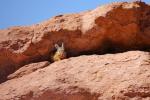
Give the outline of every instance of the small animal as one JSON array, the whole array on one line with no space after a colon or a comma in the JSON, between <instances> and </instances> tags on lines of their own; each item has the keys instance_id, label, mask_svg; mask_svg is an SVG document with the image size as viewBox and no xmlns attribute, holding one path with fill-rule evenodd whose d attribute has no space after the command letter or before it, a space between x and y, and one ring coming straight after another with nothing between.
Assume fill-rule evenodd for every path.
<instances>
[{"instance_id":1,"label":"small animal","mask_svg":"<svg viewBox=\"0 0 150 100\"><path fill-rule=\"evenodd\" d=\"M57 44L55 44L55 48L57 49L52 58L54 62L57 61L59 61L68 57L65 56L67 56L64 48L64 44L62 43L61 47Z\"/></svg>"}]
</instances>

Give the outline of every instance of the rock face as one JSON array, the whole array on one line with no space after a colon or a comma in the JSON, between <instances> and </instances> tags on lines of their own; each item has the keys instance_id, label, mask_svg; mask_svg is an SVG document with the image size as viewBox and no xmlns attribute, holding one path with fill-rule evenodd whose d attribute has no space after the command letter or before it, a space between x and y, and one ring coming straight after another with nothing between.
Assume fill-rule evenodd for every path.
<instances>
[{"instance_id":1,"label":"rock face","mask_svg":"<svg viewBox=\"0 0 150 100\"><path fill-rule=\"evenodd\" d=\"M99 7L93 10L76 14L58 15L44 22L32 26L12 27L4 30L0 30L0 100L150 100L150 24L150 6L142 2L135 2L131 3L124 2L120 3L114 3ZM55 51L56 51L54 46L56 43L60 45L60 44L64 43L65 48L67 55L67 59L52 63L51 60ZM104 55L95 55L97 54L106 54ZM117 53L115 54L108 54L110 53Z\"/></svg>"},{"instance_id":2,"label":"rock face","mask_svg":"<svg viewBox=\"0 0 150 100\"><path fill-rule=\"evenodd\" d=\"M125 2L123 3L116 3L103 6L97 8L93 10L76 14L60 15L52 18L46 21L35 25L23 27L15 27L9 28L5 30L0 30L0 82L5 81L7 76L14 71L24 65L29 63L43 61L48 60L50 61L51 56L54 50L54 44L56 43L60 44L63 42L65 46L66 51L69 57L73 56L77 56L83 54L92 54L96 53L100 54L104 53L130 50L141 49L139 50L150 48L150 6L142 2L138 2L130 3Z\"/></svg>"},{"instance_id":3,"label":"rock face","mask_svg":"<svg viewBox=\"0 0 150 100\"><path fill-rule=\"evenodd\" d=\"M150 100L150 52L132 51L124 53L116 54L97 55L74 57L54 63L42 69L40 69L30 74L22 76L24 77L9 80L1 84L0 85L0 100Z\"/></svg>"},{"instance_id":4,"label":"rock face","mask_svg":"<svg viewBox=\"0 0 150 100\"><path fill-rule=\"evenodd\" d=\"M22 67L12 74L10 74L7 78L9 79L18 78L31 73L39 69L41 69L48 66L50 63L51 62L45 61L43 62L41 62L29 64Z\"/></svg>"}]
</instances>

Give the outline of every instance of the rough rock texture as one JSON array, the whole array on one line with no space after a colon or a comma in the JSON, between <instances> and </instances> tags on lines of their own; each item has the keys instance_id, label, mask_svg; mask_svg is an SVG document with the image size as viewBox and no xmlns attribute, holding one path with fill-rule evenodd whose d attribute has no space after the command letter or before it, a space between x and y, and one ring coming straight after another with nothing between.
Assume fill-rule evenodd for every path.
<instances>
[{"instance_id":1,"label":"rough rock texture","mask_svg":"<svg viewBox=\"0 0 150 100\"><path fill-rule=\"evenodd\" d=\"M0 100L150 100L150 52L132 51L118 54L94 55L88 56L84 55L79 57L74 57L54 63L44 68L27 75L22 76L24 77L9 80L1 84L0 85Z\"/></svg>"},{"instance_id":2,"label":"rough rock texture","mask_svg":"<svg viewBox=\"0 0 150 100\"><path fill-rule=\"evenodd\" d=\"M9 79L18 78L31 73L39 69L41 69L49 65L51 63L47 61L43 61L45 62L41 62L29 64L22 67L12 74L10 74L7 78Z\"/></svg>"},{"instance_id":3,"label":"rough rock texture","mask_svg":"<svg viewBox=\"0 0 150 100\"><path fill-rule=\"evenodd\" d=\"M89 54L98 53L100 54L110 52L115 52L128 50L139 49L145 49L150 48L150 6L142 2L127 3L125 2L123 3L116 3L103 6L97 8L93 10L76 14L60 15L52 18L46 21L35 25L29 26L15 27L9 28L5 30L0 30L0 82L5 81L7 76L14 71L22 66L33 62L37 62L41 61L50 60L52 54L54 50L54 44L56 43L61 44L61 42L64 42L67 52L68 56L77 56L83 54Z\"/></svg>"}]
</instances>

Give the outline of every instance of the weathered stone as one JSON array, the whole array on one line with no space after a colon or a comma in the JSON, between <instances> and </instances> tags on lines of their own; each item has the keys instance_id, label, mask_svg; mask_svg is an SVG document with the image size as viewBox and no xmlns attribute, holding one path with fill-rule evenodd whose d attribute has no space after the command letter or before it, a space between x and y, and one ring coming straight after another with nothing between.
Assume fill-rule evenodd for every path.
<instances>
[{"instance_id":1,"label":"weathered stone","mask_svg":"<svg viewBox=\"0 0 150 100\"><path fill-rule=\"evenodd\" d=\"M6 80L7 75L13 72L20 67L26 64L39 61L50 60L52 52L54 51L54 44L56 43L60 44L63 42L67 51L68 56L76 56L82 54L88 54L99 53L99 54L103 53L120 51L138 49L146 49L150 47L150 6L144 3L139 2L129 3L123 2L125 3L116 3L99 7L94 10L89 11L77 14L60 15L52 18L49 20L35 25L24 27L15 27L9 28L5 30L0 30L0 82Z\"/></svg>"},{"instance_id":2,"label":"weathered stone","mask_svg":"<svg viewBox=\"0 0 150 100\"><path fill-rule=\"evenodd\" d=\"M45 61L43 62L33 63L26 65L22 67L12 74L10 74L7 78L9 79L18 78L31 73L39 69L41 69L48 66L50 63L51 62Z\"/></svg>"},{"instance_id":3,"label":"weathered stone","mask_svg":"<svg viewBox=\"0 0 150 100\"><path fill-rule=\"evenodd\" d=\"M12 79L0 84L0 100L57 100L150 100L150 52L133 51L117 54L95 55L86 56L74 57L54 63L44 68L24 76L20 78Z\"/></svg>"}]
</instances>

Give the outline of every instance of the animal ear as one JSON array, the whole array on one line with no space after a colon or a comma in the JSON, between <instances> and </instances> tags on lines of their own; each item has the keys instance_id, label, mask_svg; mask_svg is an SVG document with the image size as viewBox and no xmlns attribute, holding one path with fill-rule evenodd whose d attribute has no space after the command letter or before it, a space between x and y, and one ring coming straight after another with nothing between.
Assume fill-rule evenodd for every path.
<instances>
[{"instance_id":1,"label":"animal ear","mask_svg":"<svg viewBox=\"0 0 150 100\"><path fill-rule=\"evenodd\" d=\"M58 49L59 47L59 45L57 44L55 44L55 48Z\"/></svg>"},{"instance_id":2,"label":"animal ear","mask_svg":"<svg viewBox=\"0 0 150 100\"><path fill-rule=\"evenodd\" d=\"M64 44L63 42L61 47L64 49Z\"/></svg>"}]
</instances>

